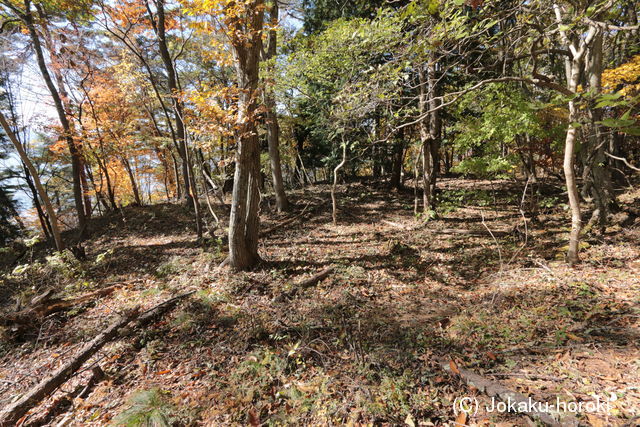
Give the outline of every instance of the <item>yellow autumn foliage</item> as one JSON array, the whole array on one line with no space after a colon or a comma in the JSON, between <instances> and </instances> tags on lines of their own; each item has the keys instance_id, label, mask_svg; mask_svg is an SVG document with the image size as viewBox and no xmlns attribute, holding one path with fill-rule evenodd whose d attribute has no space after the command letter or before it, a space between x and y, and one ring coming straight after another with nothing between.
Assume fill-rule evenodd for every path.
<instances>
[{"instance_id":1,"label":"yellow autumn foliage","mask_svg":"<svg viewBox=\"0 0 640 427\"><path fill-rule=\"evenodd\" d=\"M636 55L627 62L616 68L608 69L603 72L602 79L603 91L609 93L615 91L620 85L624 86L618 91L624 96L631 96L640 92L640 55Z\"/></svg>"}]
</instances>

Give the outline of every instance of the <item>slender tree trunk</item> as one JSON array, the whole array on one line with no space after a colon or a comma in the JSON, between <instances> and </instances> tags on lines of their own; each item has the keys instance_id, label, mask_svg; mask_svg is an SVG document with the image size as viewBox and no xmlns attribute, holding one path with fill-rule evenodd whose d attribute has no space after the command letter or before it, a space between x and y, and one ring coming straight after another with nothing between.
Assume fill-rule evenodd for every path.
<instances>
[{"instance_id":1,"label":"slender tree trunk","mask_svg":"<svg viewBox=\"0 0 640 427\"><path fill-rule=\"evenodd\" d=\"M441 110L437 109L440 105L440 100L438 97L440 94L438 78L436 69L437 65L432 59L428 65L428 75L429 89L428 94L430 114L429 132L430 140L431 160L430 193L431 197L430 204L430 209L435 210L436 204L436 200L435 196L437 179L440 171L440 149L442 137L442 127Z\"/></svg>"},{"instance_id":2,"label":"slender tree trunk","mask_svg":"<svg viewBox=\"0 0 640 427\"><path fill-rule=\"evenodd\" d=\"M260 184L260 146L256 127L257 93L259 78L259 60L262 47L261 31L263 24L263 0L252 0L247 5L247 16L229 18L232 32L242 29L250 34L244 37L231 37L239 92L236 131L237 151L229 226L229 263L232 268L238 270L247 270L259 262L258 247Z\"/></svg>"},{"instance_id":3,"label":"slender tree trunk","mask_svg":"<svg viewBox=\"0 0 640 427\"><path fill-rule=\"evenodd\" d=\"M83 203L85 211L85 215L86 219L90 218L92 214L92 206L87 177L86 164L83 157L81 165L80 175L82 187L83 199Z\"/></svg>"},{"instance_id":4,"label":"slender tree trunk","mask_svg":"<svg viewBox=\"0 0 640 427\"><path fill-rule=\"evenodd\" d=\"M45 236L47 240L52 240L52 228L47 216L43 210L40 201L39 195L30 173L29 169L25 163L21 162L25 175L25 179L30 190L33 201L34 206L36 209L41 227Z\"/></svg>"},{"instance_id":5,"label":"slender tree trunk","mask_svg":"<svg viewBox=\"0 0 640 427\"><path fill-rule=\"evenodd\" d=\"M570 122L566 134L563 166L567 187L572 219L572 226L570 234L569 247L567 258L570 265L574 265L578 262L579 242L580 233L582 226L580 202L575 175L574 165L575 155L575 146L577 130L573 123L573 119L576 118L574 101L569 101L570 117Z\"/></svg>"},{"instance_id":6,"label":"slender tree trunk","mask_svg":"<svg viewBox=\"0 0 640 427\"><path fill-rule=\"evenodd\" d=\"M40 39L35 27L30 0L24 0L25 10L24 21L29 33L36 55L38 66L47 87L53 99L57 114L64 133L63 137L67 143L71 156L74 200L78 219L78 227L81 232L81 237L86 228L86 220L82 187L80 175L82 168L81 154L73 139L72 129L69 121L58 89L55 85L48 71Z\"/></svg>"},{"instance_id":7,"label":"slender tree trunk","mask_svg":"<svg viewBox=\"0 0 640 427\"><path fill-rule=\"evenodd\" d=\"M140 196L139 189L137 182L130 163L125 157L121 157L122 163L126 170L131 184L135 202L137 206L142 206L143 204Z\"/></svg>"},{"instance_id":8,"label":"slender tree trunk","mask_svg":"<svg viewBox=\"0 0 640 427\"><path fill-rule=\"evenodd\" d=\"M599 123L602 119L602 109L596 109L594 105L589 105L586 111L589 117L589 124L584 128L589 130L588 138L586 138L583 150L584 169L586 173L583 180L589 187L596 205L592 219L598 223L598 228L602 234L605 230L610 206L614 200L609 163L609 159L605 156L606 144L602 127ZM598 30L589 49L586 58L586 74L590 91L593 96L599 95L602 89L601 82L603 67L603 33Z\"/></svg>"},{"instance_id":9,"label":"slender tree trunk","mask_svg":"<svg viewBox=\"0 0 640 427\"><path fill-rule=\"evenodd\" d=\"M302 154L304 151L304 139L299 136L296 140L297 146L296 169L296 174L298 175L300 183L303 187L307 184L307 177L305 172L305 168L304 164L302 160Z\"/></svg>"},{"instance_id":10,"label":"slender tree trunk","mask_svg":"<svg viewBox=\"0 0 640 427\"><path fill-rule=\"evenodd\" d=\"M265 80L265 93L266 121L268 148L270 160L272 177L277 209L280 213L289 210L289 203L284 189L279 148L279 142L280 130L277 115L274 91L269 82ZM269 12L269 17L272 27L268 35L268 43L265 60L268 61L267 80L273 79L272 75L275 73L275 65L270 61L275 61L277 50L277 29L279 14L278 4L277 0L272 0L269 4L268 8Z\"/></svg>"},{"instance_id":11,"label":"slender tree trunk","mask_svg":"<svg viewBox=\"0 0 640 427\"><path fill-rule=\"evenodd\" d=\"M346 161L346 144L343 136L342 145L342 159L340 163L335 167L333 174L333 183L331 191L332 203L332 214L333 224L337 226L337 209L336 190L338 179L338 173L343 166L345 165Z\"/></svg>"},{"instance_id":12,"label":"slender tree trunk","mask_svg":"<svg viewBox=\"0 0 640 427\"><path fill-rule=\"evenodd\" d=\"M398 140L393 144L392 167L391 173L390 184L391 188L398 190L402 190L402 178L404 146L404 131L405 130L401 129L398 136Z\"/></svg>"},{"instance_id":13,"label":"slender tree trunk","mask_svg":"<svg viewBox=\"0 0 640 427\"><path fill-rule=\"evenodd\" d=\"M187 206L193 206L193 193L189 190L191 185L189 155L187 146L185 126L183 118L183 105L179 95L178 76L176 72L173 60L169 51L166 36L164 0L155 0L157 21L153 18L153 14L149 12L151 21L157 36L160 54L168 77L167 82L169 91L172 98L172 102L175 119L175 130L179 153L182 160L182 172L184 183L184 201Z\"/></svg>"},{"instance_id":14,"label":"slender tree trunk","mask_svg":"<svg viewBox=\"0 0 640 427\"><path fill-rule=\"evenodd\" d=\"M193 163L190 158L190 154L191 154L185 144L186 151L185 152L188 168L188 177L190 185L189 188L191 192L191 197L186 200L191 200L194 211L196 222L196 229L197 239L201 240L203 236L202 218L199 200L198 191L195 179ZM206 191L206 187L204 190Z\"/></svg>"},{"instance_id":15,"label":"slender tree trunk","mask_svg":"<svg viewBox=\"0 0 640 427\"><path fill-rule=\"evenodd\" d=\"M575 98L571 98L568 104L569 114L569 122L566 135L564 153L563 167L568 194L572 223L569 239L569 247L567 255L567 262L573 266L579 261L579 250L580 234L582 227L580 200L575 173L575 152L577 129L575 124L579 119ZM572 58L565 58L565 71L568 90L572 93L576 93L584 63L584 57L587 42L582 40L578 47L570 40L562 28L563 24L562 11L559 5L554 2L553 7L560 35L566 47L572 51ZM591 38L592 28L586 38Z\"/></svg>"},{"instance_id":16,"label":"slender tree trunk","mask_svg":"<svg viewBox=\"0 0 640 427\"><path fill-rule=\"evenodd\" d=\"M431 182L433 174L431 154L431 137L429 129L429 119L430 115L426 115L419 123L419 131L422 148L422 164L423 208L423 212L427 213L432 209ZM424 117L428 107L428 83L423 69L419 66L418 73L420 82L419 105L419 114Z\"/></svg>"},{"instance_id":17,"label":"slender tree trunk","mask_svg":"<svg viewBox=\"0 0 640 427\"><path fill-rule=\"evenodd\" d=\"M181 198L181 193L182 189L181 188L179 176L179 169L178 162L174 153L170 149L170 153L172 158L173 167L173 171L175 179L175 186L174 195L176 200L180 200Z\"/></svg>"},{"instance_id":18,"label":"slender tree trunk","mask_svg":"<svg viewBox=\"0 0 640 427\"><path fill-rule=\"evenodd\" d=\"M91 169L88 163L85 163L86 176L88 177L88 181L90 182L96 196L97 203L96 204L99 210L100 215L102 215L101 206L107 211L110 209L105 196L104 197L102 179L100 179L100 186L97 184Z\"/></svg>"},{"instance_id":19,"label":"slender tree trunk","mask_svg":"<svg viewBox=\"0 0 640 427\"><path fill-rule=\"evenodd\" d=\"M21 144L13 132L2 112L0 112L0 125L15 147L23 163L28 169L34 182L34 184L47 212L56 248L59 252L65 248L61 237L55 212L48 196L39 178L37 171L30 160Z\"/></svg>"}]
</instances>

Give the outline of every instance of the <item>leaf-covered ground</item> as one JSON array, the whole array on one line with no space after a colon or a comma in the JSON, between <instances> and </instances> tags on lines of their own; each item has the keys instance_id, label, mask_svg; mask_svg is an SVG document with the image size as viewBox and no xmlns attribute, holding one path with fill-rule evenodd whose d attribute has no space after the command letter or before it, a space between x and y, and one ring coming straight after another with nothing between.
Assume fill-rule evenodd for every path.
<instances>
[{"instance_id":1,"label":"leaf-covered ground","mask_svg":"<svg viewBox=\"0 0 640 427\"><path fill-rule=\"evenodd\" d=\"M454 425L453 401L464 396L477 396L482 404L490 399L440 368L443 359L541 401L593 401L599 396L609 401L610 412L578 416L583 423L594 425L632 425L640 415L639 303L640 299L640 224L637 220L610 227L604 236L587 234L580 267L570 268L561 261L569 229L562 194L550 187L539 199L540 212L525 225L518 209L523 189L509 182L444 179L440 185L440 216L423 224L414 219L412 191L397 194L368 184L354 183L340 187L338 225L332 225L329 187L317 186L293 193L297 213L307 209L300 218L261 239L262 266L250 273L235 273L217 267L227 252L219 229L202 245L196 243L190 213L175 204L123 209L95 221L92 239L86 243L88 260L80 263L69 256L44 257L36 250L8 269L2 279L4 311L12 311L49 287L70 296L122 282L116 293L88 305L33 321L27 328L4 328L0 364L0 407L8 403L71 356L123 310L137 304L149 307L190 288L198 292L143 331L129 331L103 349L82 371L26 416L26 424L131 425L150 419L179 425L278 424L337 424ZM513 414L489 414L482 410L465 420L468 425L528 425L528 418ZM315 286L283 298L300 280L331 266L336 272ZM73 397L73 391L85 384L94 364L99 364L108 376L83 397ZM272 214L266 202L262 212L264 230L294 215ZM630 190L620 196L622 204L638 204L640 192Z\"/></svg>"}]
</instances>

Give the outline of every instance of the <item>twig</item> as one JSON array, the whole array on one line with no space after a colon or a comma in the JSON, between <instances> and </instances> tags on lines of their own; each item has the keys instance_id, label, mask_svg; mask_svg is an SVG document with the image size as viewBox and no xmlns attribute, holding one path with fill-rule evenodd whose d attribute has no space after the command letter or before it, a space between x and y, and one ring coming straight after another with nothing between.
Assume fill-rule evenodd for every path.
<instances>
[{"instance_id":1,"label":"twig","mask_svg":"<svg viewBox=\"0 0 640 427\"><path fill-rule=\"evenodd\" d=\"M260 233L260 237L264 237L268 235L274 231L293 222L298 219L304 215L307 209L311 204L310 202L305 205L305 206L302 211L298 214L290 218L275 225L264 230Z\"/></svg>"},{"instance_id":2,"label":"twig","mask_svg":"<svg viewBox=\"0 0 640 427\"><path fill-rule=\"evenodd\" d=\"M482 209L480 209L482 221L482 224L490 234L494 241L496 245L499 257L500 265L500 271L502 271L503 267L503 260L502 256L501 247L493 233L487 225L485 219Z\"/></svg>"},{"instance_id":3,"label":"twig","mask_svg":"<svg viewBox=\"0 0 640 427\"><path fill-rule=\"evenodd\" d=\"M626 158L615 156L605 151L604 150L604 154L616 160L622 161L625 165L631 169L636 171L640 171L640 168L638 168L632 165L628 162Z\"/></svg>"}]
</instances>

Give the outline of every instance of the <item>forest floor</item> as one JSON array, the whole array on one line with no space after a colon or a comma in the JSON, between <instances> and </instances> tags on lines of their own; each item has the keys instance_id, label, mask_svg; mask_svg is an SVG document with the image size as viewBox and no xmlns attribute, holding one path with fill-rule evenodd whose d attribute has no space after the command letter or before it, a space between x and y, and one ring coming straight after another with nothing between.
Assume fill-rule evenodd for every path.
<instances>
[{"instance_id":1,"label":"forest floor","mask_svg":"<svg viewBox=\"0 0 640 427\"><path fill-rule=\"evenodd\" d=\"M35 250L2 276L2 310L9 311L50 287L72 297L119 282L124 285L111 295L76 309L37 320L19 331L6 327L0 346L0 408L65 361L125 309L139 303L147 308L188 289L198 292L143 330L133 330L109 343L74 377L27 415L26 425L133 425L146 417L165 418L175 425L344 424L455 425L455 421L472 425L531 425L524 415L489 413L491 398L460 380L455 371L465 369L543 402L607 400L608 411L576 415L584 425L635 425L640 415L640 220L610 227L604 235L587 235L580 265L570 269L562 260L567 242L569 216L559 189L540 199L541 213L525 227L518 208L523 187L507 181L477 181L448 178L441 180L439 218L421 224L415 220L412 191L394 193L370 183L340 186L338 225L332 225L329 187L320 185L292 192L296 212L306 211L300 218L260 239L261 264L254 272L234 273L217 265L226 257L226 247L218 238L209 238L205 245L196 243L191 213L176 204L126 208L94 221L92 237L86 242L87 260L79 263L70 256L43 257ZM69 398L69 393L86 382L93 364L99 364L108 376L83 397ZM477 397L480 410L470 417L453 415L454 401L465 396ZM287 294L300 281L330 266L335 271L315 286ZM262 226L264 230L296 214L277 215L264 205ZM620 196L621 203L638 204L640 190L628 190ZM442 369L444 360L452 373Z\"/></svg>"}]
</instances>

